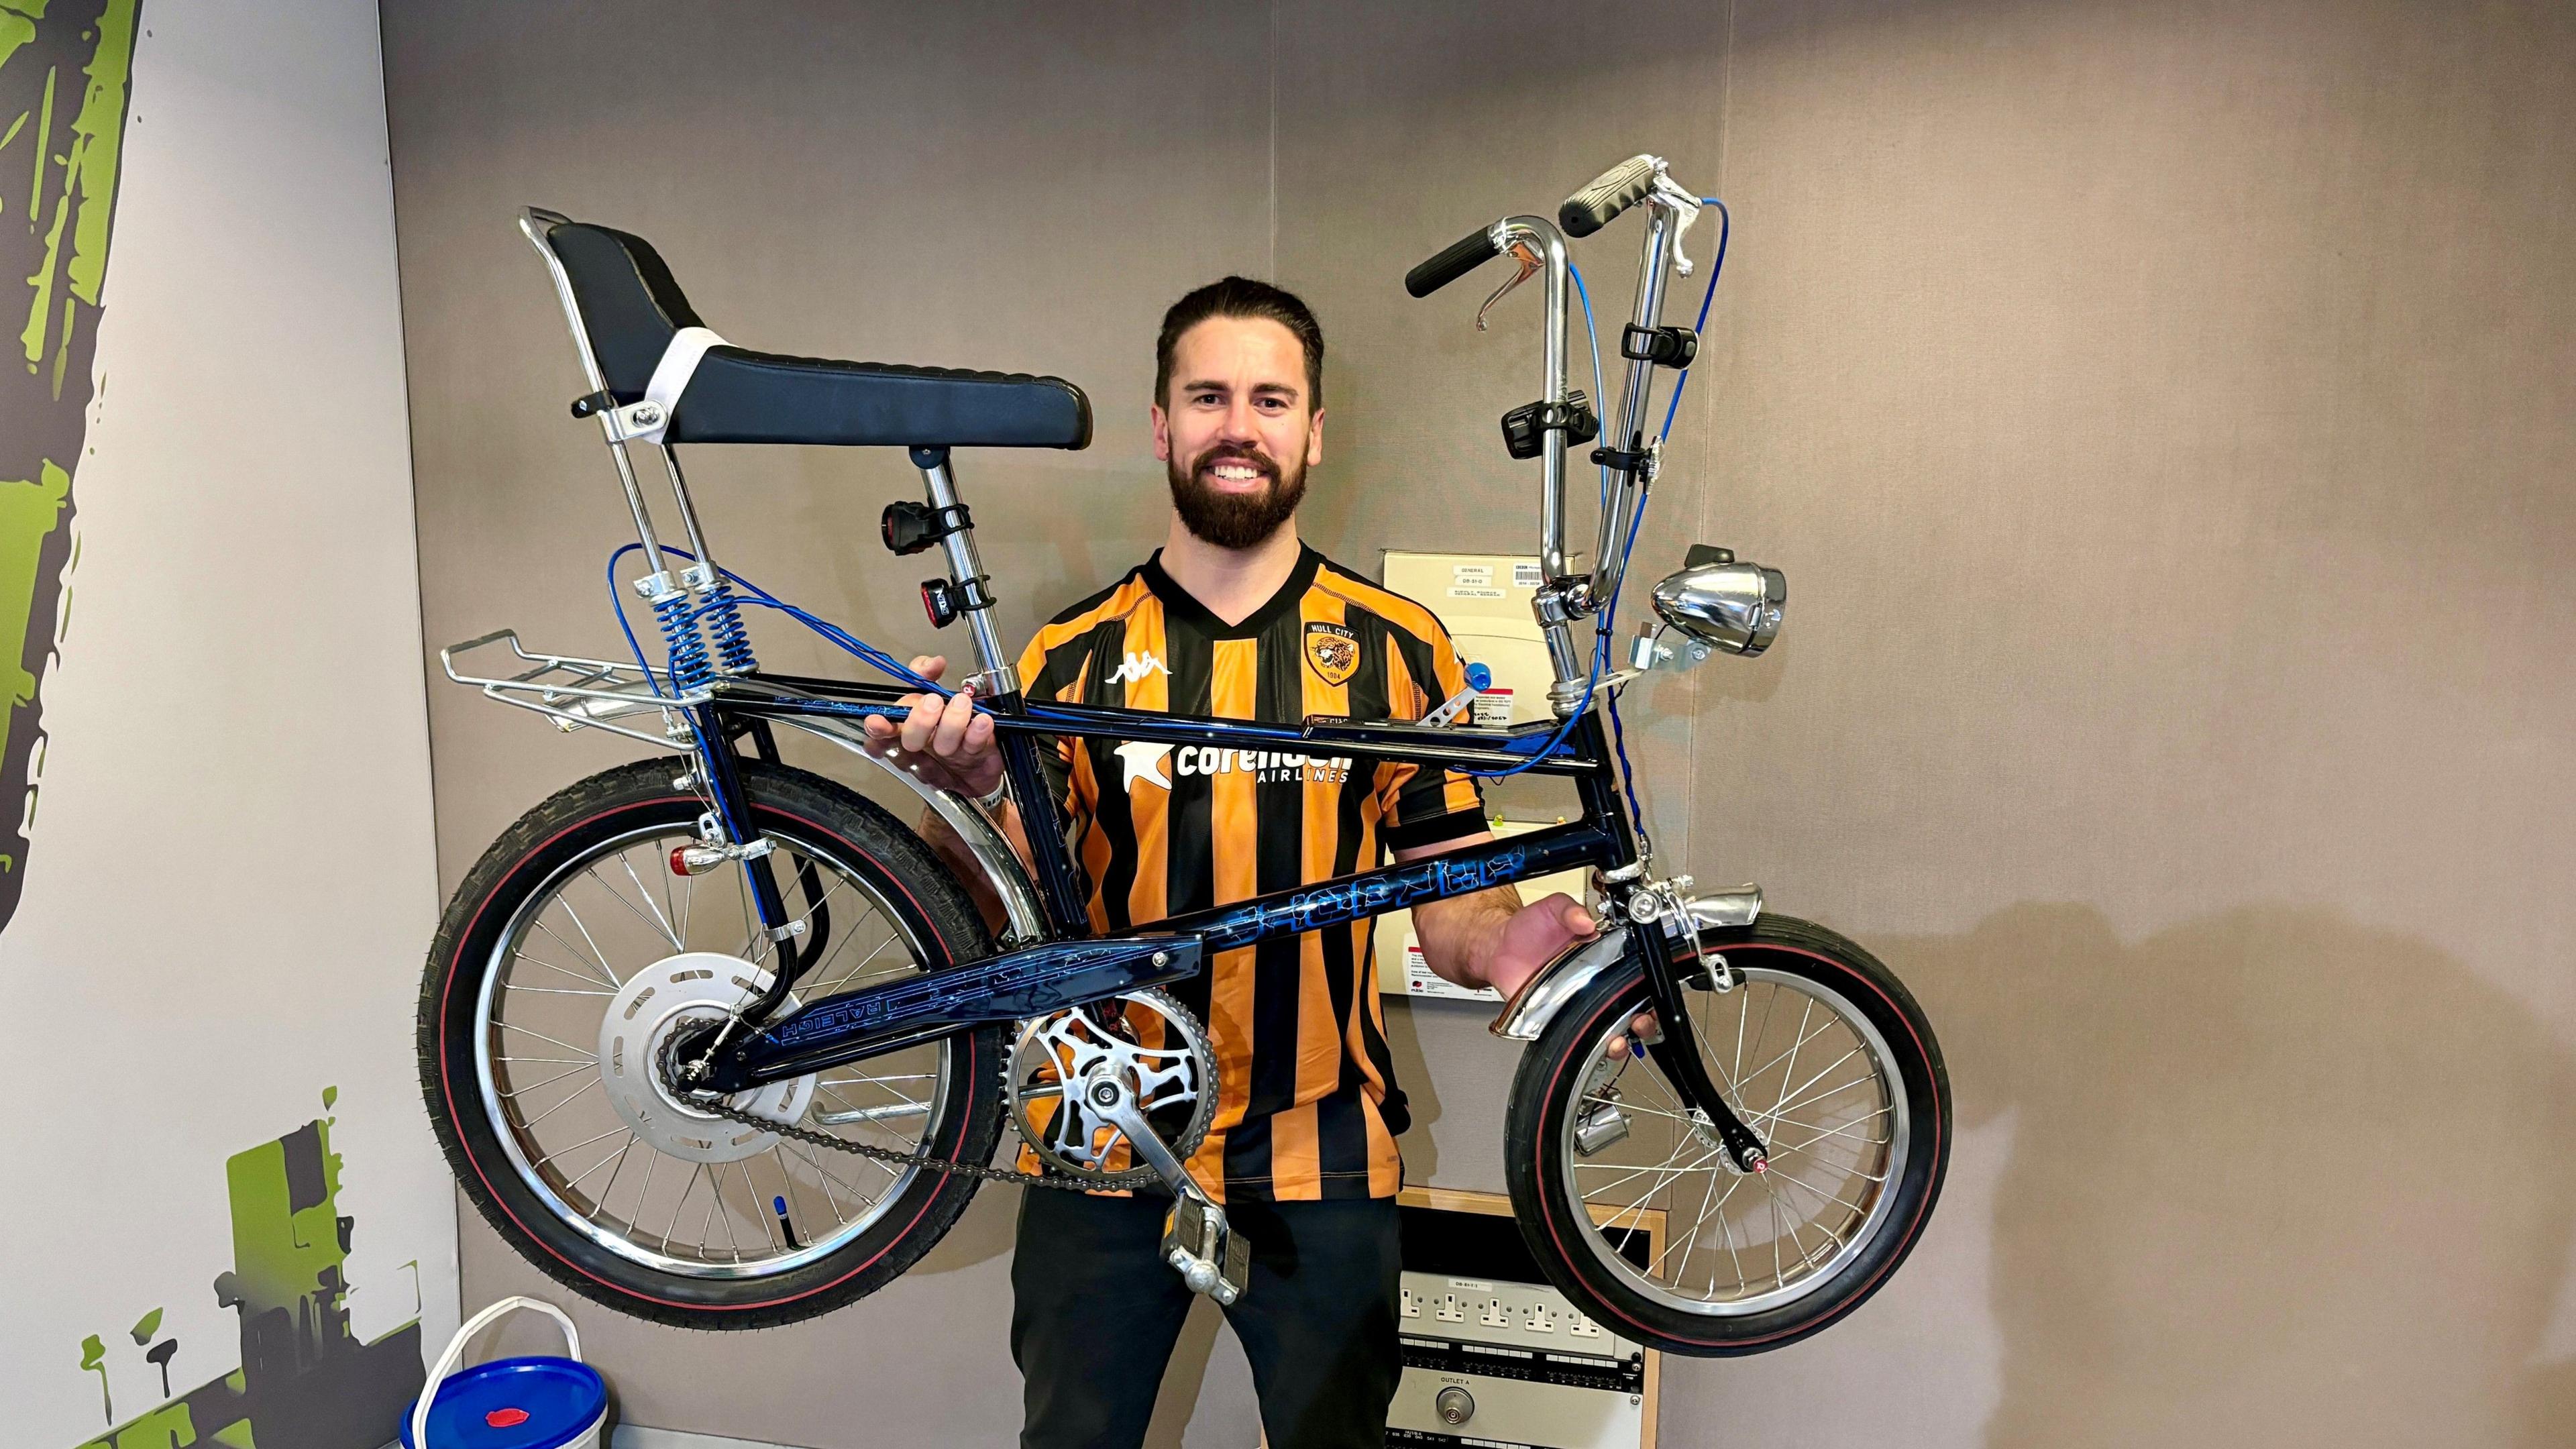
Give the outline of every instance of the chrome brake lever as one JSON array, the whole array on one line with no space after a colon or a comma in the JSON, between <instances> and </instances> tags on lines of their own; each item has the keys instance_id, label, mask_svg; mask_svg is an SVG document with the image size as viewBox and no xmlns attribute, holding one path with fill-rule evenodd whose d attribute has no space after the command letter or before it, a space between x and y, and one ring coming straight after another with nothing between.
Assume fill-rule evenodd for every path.
<instances>
[{"instance_id":1,"label":"chrome brake lever","mask_svg":"<svg viewBox=\"0 0 2576 1449\"><path fill-rule=\"evenodd\" d=\"M1486 313L1504 297L1542 270L1544 262L1526 242L1514 241L1509 253L1518 263L1518 272L1492 293L1480 307L1476 315L1476 327L1480 332L1488 329Z\"/></svg>"},{"instance_id":2,"label":"chrome brake lever","mask_svg":"<svg viewBox=\"0 0 2576 1449\"><path fill-rule=\"evenodd\" d=\"M1700 199L1668 175L1658 171L1651 195L1652 200L1665 206L1677 213L1671 242L1674 270L1677 275L1686 277L1693 274L1695 265L1682 249L1687 233L1702 209Z\"/></svg>"}]
</instances>

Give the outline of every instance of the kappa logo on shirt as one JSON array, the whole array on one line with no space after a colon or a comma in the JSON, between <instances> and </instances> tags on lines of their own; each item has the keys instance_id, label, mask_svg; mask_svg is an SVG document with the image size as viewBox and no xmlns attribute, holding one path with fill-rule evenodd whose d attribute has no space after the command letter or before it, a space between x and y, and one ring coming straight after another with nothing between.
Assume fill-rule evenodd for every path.
<instances>
[{"instance_id":1,"label":"kappa logo on shirt","mask_svg":"<svg viewBox=\"0 0 2576 1449\"><path fill-rule=\"evenodd\" d=\"M1126 653L1121 664L1103 679L1104 683L1138 683L1157 671L1167 676L1171 671L1152 651L1131 651Z\"/></svg>"},{"instance_id":2,"label":"kappa logo on shirt","mask_svg":"<svg viewBox=\"0 0 2576 1449\"><path fill-rule=\"evenodd\" d=\"M1121 789L1131 791L1141 780L1168 791L1173 788L1171 776L1251 774L1257 782L1270 783L1297 780L1336 785L1348 781L1354 760L1349 756L1321 757L1271 751L1248 751L1195 746L1174 747L1146 742L1126 742L1115 748L1122 765Z\"/></svg>"}]
</instances>

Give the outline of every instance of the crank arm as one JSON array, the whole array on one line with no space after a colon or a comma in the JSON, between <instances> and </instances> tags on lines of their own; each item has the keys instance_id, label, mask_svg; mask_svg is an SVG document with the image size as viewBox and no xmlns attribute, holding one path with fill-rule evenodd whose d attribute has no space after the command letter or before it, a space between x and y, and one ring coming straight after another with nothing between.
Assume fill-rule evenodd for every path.
<instances>
[{"instance_id":1,"label":"crank arm","mask_svg":"<svg viewBox=\"0 0 2576 1449\"><path fill-rule=\"evenodd\" d=\"M1701 1118L1739 1169L1750 1172L1767 1168L1767 1147L1734 1113L1707 1072L1678 978L1653 930L1638 930L1630 946L1640 957L1660 1036L1647 1046L1648 1054L1688 1111Z\"/></svg>"},{"instance_id":2,"label":"crank arm","mask_svg":"<svg viewBox=\"0 0 2576 1449\"><path fill-rule=\"evenodd\" d=\"M1151 1129L1129 1093L1117 1085L1105 1083L1090 1105L1098 1116L1119 1129L1135 1153L1146 1162L1174 1193L1176 1203L1167 1217L1162 1254L1193 1292L1207 1294L1223 1307L1239 1301L1248 1281L1249 1242L1229 1229L1223 1209L1209 1200L1188 1170Z\"/></svg>"}]
</instances>

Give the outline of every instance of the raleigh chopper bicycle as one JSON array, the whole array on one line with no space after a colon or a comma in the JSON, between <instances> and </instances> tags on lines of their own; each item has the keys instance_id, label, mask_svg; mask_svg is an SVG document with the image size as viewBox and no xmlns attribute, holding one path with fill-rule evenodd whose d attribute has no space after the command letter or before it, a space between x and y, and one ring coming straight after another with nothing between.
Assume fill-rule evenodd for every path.
<instances>
[{"instance_id":1,"label":"raleigh chopper bicycle","mask_svg":"<svg viewBox=\"0 0 2576 1449\"><path fill-rule=\"evenodd\" d=\"M590 386L571 411L600 425L636 528L629 552L665 651L660 664L541 654L507 629L441 652L449 677L574 729L606 730L674 753L593 774L527 812L484 853L447 905L423 982L418 1039L425 1097L439 1138L467 1194L515 1250L574 1291L641 1317L703 1329L764 1327L816 1315L884 1286L940 1240L983 1180L1172 1194L1163 1256L1196 1289L1229 1304L1244 1290L1247 1247L1185 1166L1216 1115L1217 1075L1207 1029L1175 992L1221 952L1570 868L1590 871L1602 932L1552 961L1502 1008L1493 1032L1526 1044L1507 1110L1505 1173L1524 1236L1551 1279L1590 1319L1640 1343L1700 1356L1771 1349L1831 1325L1881 1286L1922 1235L1946 1170L1951 1100L1937 1042L1909 993L1867 951L1822 927L1764 912L1755 887L1695 895L1689 876L1657 874L1616 740L1616 690L1645 672L1768 647L1786 601L1782 575L1704 545L1651 591L1655 618L1613 659L1616 601L1661 453L1646 416L1659 369L1681 386L1698 334L1661 321L1668 274L1692 271L1681 241L1704 201L1643 155L1606 172L1547 218L1512 215L1474 232L1407 275L1418 298L1499 257L1519 269L1491 299L1543 277L1543 393L1503 418L1508 451L1540 462L1541 578L1534 605L1553 667L1552 719L1505 730L1468 727L1464 695L1412 723L1320 718L1284 725L1028 699L991 620L993 597L950 466L952 448L1086 446L1089 403L1061 379L780 357L731 346L702 326L662 260L642 238L530 208L519 223L548 266ZM1040 755L1064 737L1567 777L1582 801L1572 823L1098 934ZM870 751L861 723L939 686L714 563L674 450L682 442L905 447L927 493L884 510L883 539L898 556L939 549L947 571L922 587L933 624L967 623L981 670L975 681L1033 849L1025 865L981 807ZM1646 215L1620 404L1607 419L1567 384L1568 246L1633 206ZM779 736L792 729L844 748L906 786L960 838L1005 924L997 940L966 887L907 824L842 784L781 762ZM782 610L900 681L888 685L775 673L757 665L743 609ZM1589 570L1568 565L1566 455L1604 429L1598 526ZM630 449L659 457L688 548L662 545ZM1047 1170L1028 1175L992 1166L1006 1117Z\"/></svg>"}]
</instances>

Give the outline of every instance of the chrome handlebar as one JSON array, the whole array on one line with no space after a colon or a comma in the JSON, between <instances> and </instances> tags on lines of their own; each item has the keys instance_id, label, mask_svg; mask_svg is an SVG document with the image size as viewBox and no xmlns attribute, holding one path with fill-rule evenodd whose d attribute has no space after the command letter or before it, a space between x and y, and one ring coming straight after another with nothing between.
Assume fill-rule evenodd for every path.
<instances>
[{"instance_id":1,"label":"chrome handlebar","mask_svg":"<svg viewBox=\"0 0 2576 1449\"><path fill-rule=\"evenodd\" d=\"M1662 157L1641 154L1617 165L1567 199L1559 211L1565 227L1535 215L1506 216L1428 259L1407 274L1407 290L1417 298L1428 295L1493 258L1520 251L1544 276L1541 402L1558 405L1566 400L1569 265L1565 235L1589 235L1629 208L1643 204L1648 213L1629 328L1649 332L1659 326L1669 273L1693 270L1679 243L1699 210L1698 196L1672 180ZM1566 550L1566 431L1552 426L1541 432L1541 599L1535 604L1557 676L1558 706L1582 694L1591 654L1574 646L1569 623L1603 608L1622 586L1625 562L1622 542L1654 472L1646 424L1655 362L1621 348L1627 361L1618 408L1603 414L1603 447L1617 459L1615 482L1602 500L1589 576L1572 574ZM1487 309L1532 273L1528 267L1487 301Z\"/></svg>"}]
</instances>

